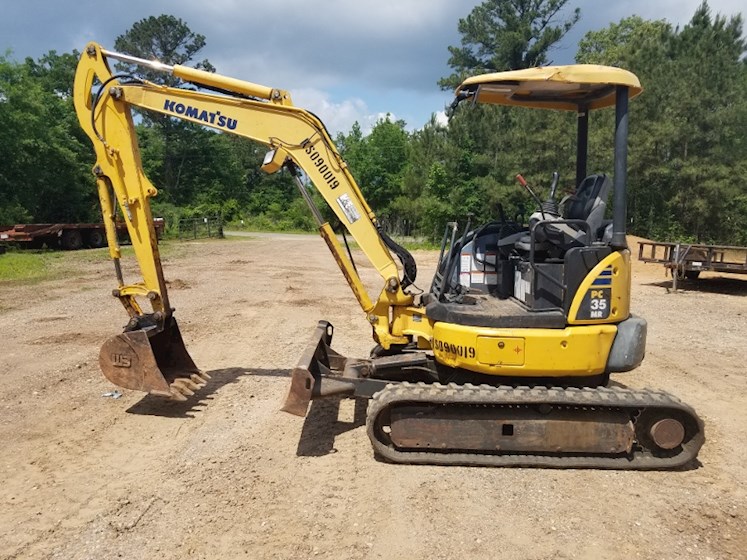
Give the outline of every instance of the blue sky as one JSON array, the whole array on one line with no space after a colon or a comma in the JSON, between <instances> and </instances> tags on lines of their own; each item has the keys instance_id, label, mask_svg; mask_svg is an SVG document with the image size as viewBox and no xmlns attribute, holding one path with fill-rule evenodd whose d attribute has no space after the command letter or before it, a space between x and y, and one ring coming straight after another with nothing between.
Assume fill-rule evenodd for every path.
<instances>
[{"instance_id":1,"label":"blue sky","mask_svg":"<svg viewBox=\"0 0 747 560\"><path fill-rule=\"evenodd\" d=\"M458 19L466 16L480 1L466 0L321 0L313 3L305 0L262 1L230 0L132 0L121 2L47 0L2 0L0 24L0 52L10 48L12 59L35 58L51 50L63 53L81 49L91 40L112 49L115 38L141 18L167 13L182 18L192 30L206 36L207 46L199 56L210 60L220 73L290 91L295 104L317 113L332 132L347 132L356 120L366 129L387 112L406 121L410 129L419 128L435 113L442 112L451 95L438 89L437 79L449 74L447 46L459 44ZM572 62L578 41L588 30L599 29L634 13L649 19L664 19L683 26L690 18L701 0L619 0L612 2L569 0L568 8L580 7L582 19L550 56L555 64ZM731 16L745 10L744 0L709 0L712 12Z\"/></svg>"}]
</instances>

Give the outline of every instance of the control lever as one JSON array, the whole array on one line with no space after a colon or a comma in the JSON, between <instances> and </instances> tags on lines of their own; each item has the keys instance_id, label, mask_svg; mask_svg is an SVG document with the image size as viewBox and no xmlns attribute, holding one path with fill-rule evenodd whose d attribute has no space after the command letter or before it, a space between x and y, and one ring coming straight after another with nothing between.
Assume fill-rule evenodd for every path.
<instances>
[{"instance_id":1,"label":"control lever","mask_svg":"<svg viewBox=\"0 0 747 560\"><path fill-rule=\"evenodd\" d=\"M541 200L531 188L527 182L521 174L517 174L516 178L520 184L532 197L536 201L542 215L542 219L545 220L546 218L542 209L543 205Z\"/></svg>"},{"instance_id":2,"label":"control lever","mask_svg":"<svg viewBox=\"0 0 747 560\"><path fill-rule=\"evenodd\" d=\"M550 189L549 198L550 200L554 201L556 196L556 192L559 180L559 174L556 170L555 172L553 172L552 180Z\"/></svg>"},{"instance_id":3,"label":"control lever","mask_svg":"<svg viewBox=\"0 0 747 560\"><path fill-rule=\"evenodd\" d=\"M551 185L548 199L542 204L542 212L545 212L553 216L559 216L560 214L559 205L556 199L556 193L559 180L559 174L556 170L553 174Z\"/></svg>"}]
</instances>

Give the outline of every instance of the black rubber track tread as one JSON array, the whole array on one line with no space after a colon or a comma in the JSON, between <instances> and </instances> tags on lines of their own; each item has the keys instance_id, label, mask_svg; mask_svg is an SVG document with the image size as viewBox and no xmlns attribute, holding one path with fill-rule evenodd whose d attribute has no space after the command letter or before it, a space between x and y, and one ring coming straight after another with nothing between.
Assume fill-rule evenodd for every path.
<instances>
[{"instance_id":1,"label":"black rubber track tread","mask_svg":"<svg viewBox=\"0 0 747 560\"><path fill-rule=\"evenodd\" d=\"M410 383L404 382L389 385L373 397L368 409L367 430L376 454L390 462L409 464L522 467L614 469L625 470L656 470L673 469L684 465L695 458L705 439L703 423L692 408L666 392L646 389L642 390L613 387L581 388L505 386ZM377 421L379 415L399 403L467 404L482 405L530 405L547 404L560 406L608 409L626 409L636 414L657 409L673 409L689 417L698 429L682 444L680 453L669 457L658 457L645 450L637 450L630 456L603 456L508 454L488 454L457 452L402 451L379 439Z\"/></svg>"}]
</instances>

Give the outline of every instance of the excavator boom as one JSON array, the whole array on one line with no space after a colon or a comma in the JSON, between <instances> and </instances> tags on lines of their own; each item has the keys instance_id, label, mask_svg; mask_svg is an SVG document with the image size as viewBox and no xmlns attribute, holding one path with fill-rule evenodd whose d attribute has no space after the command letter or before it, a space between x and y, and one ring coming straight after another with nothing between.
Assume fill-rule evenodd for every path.
<instances>
[{"instance_id":1,"label":"excavator boom","mask_svg":"<svg viewBox=\"0 0 747 560\"><path fill-rule=\"evenodd\" d=\"M391 241L379 233L377 221L321 121L312 114L293 105L287 92L182 66L171 66L105 50L93 43L85 48L76 71L74 98L79 120L94 144L97 160L93 170L96 177L111 258L114 262L118 284L113 293L120 300L131 318L126 330L103 345L99 362L107 378L121 386L180 399L199 388L203 378L186 350L169 302L149 202L158 192L143 173L131 110L135 108L153 111L256 141L270 148L263 169L268 172L289 168L316 219L321 233L374 331L377 341L385 347L410 341L401 327L393 329L389 319L391 307L406 308L412 304L412 296L404 292L400 272L390 253ZM357 242L382 277L382 292L375 298L368 294L353 264L340 245L330 225L323 220L301 180L299 169L307 176ZM113 73L108 62L114 60L144 66L181 78L209 92L165 86ZM143 280L125 284L120 265L121 254L113 223L118 213L125 219Z\"/></svg>"}]
</instances>

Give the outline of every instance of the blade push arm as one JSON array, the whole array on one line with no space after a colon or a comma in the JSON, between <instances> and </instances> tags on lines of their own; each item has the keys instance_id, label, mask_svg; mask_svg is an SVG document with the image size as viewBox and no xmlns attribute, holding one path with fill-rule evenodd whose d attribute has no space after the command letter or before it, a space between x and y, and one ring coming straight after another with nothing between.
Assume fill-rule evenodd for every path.
<instances>
[{"instance_id":1,"label":"blade push arm","mask_svg":"<svg viewBox=\"0 0 747 560\"><path fill-rule=\"evenodd\" d=\"M168 66L106 51L92 43L84 51L76 73L75 104L82 125L94 143L97 159L95 168L112 258L118 263L119 253L114 232L113 217L116 203L122 209L144 279L142 284L125 286L120 278L120 297L131 315L139 313L134 295L147 295L153 303L155 311L170 314L148 200L158 193L143 173L130 109L136 106L248 138L270 147L272 151L263 168L271 172L290 162L303 170L382 277L384 286L376 300L370 298L352 264L342 250L329 224L319 223L320 231L374 329L377 338L383 346L407 342L397 320L390 324L390 307L402 309L412 304L412 296L403 292L397 266L377 230L376 218L321 121L311 113L293 106L288 92L181 66ZM113 76L106 58L115 58L161 70L221 94L207 93L158 85L144 81ZM99 96L93 100L90 92L96 79L102 85Z\"/></svg>"}]
</instances>

